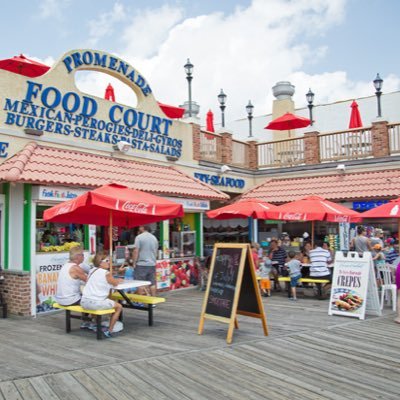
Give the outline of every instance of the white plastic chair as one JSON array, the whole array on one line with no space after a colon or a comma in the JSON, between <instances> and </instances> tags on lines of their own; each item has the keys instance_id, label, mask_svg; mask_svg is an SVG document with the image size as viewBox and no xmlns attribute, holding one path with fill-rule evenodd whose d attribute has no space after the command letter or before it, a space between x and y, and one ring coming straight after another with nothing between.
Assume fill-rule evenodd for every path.
<instances>
[{"instance_id":1,"label":"white plastic chair","mask_svg":"<svg viewBox=\"0 0 400 400\"><path fill-rule=\"evenodd\" d=\"M397 289L396 284L393 283L392 271L392 267L387 264L384 266L378 266L378 271L383 280L383 284L381 286L381 297L380 302L381 310L383 309L384 303L385 295L390 295L385 297L390 300L391 300L393 312L396 310L397 294Z\"/></svg>"}]
</instances>

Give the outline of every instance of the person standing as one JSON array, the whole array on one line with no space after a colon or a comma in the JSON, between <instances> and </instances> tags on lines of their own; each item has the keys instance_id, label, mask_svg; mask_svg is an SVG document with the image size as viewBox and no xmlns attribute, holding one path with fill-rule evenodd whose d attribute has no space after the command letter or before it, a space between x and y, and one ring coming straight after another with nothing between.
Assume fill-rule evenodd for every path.
<instances>
[{"instance_id":1,"label":"person standing","mask_svg":"<svg viewBox=\"0 0 400 400\"><path fill-rule=\"evenodd\" d=\"M152 296L156 296L156 265L158 246L159 246L157 238L150 232L150 227L141 225L139 228L139 234L135 239L133 255L133 263L135 267L135 278L139 280L151 281L150 292ZM138 288L138 294L145 294L145 290L142 288Z\"/></svg>"},{"instance_id":2,"label":"person standing","mask_svg":"<svg viewBox=\"0 0 400 400\"><path fill-rule=\"evenodd\" d=\"M357 229L357 236L353 238L349 247L360 254L364 253L362 252L367 252L372 250L372 247L369 238L366 237L366 231L364 227L365 226L358 226Z\"/></svg>"},{"instance_id":3,"label":"person standing","mask_svg":"<svg viewBox=\"0 0 400 400\"><path fill-rule=\"evenodd\" d=\"M290 276L290 280L291 292L292 297L288 298L291 300L297 301L296 289L299 279L302 277L301 272L301 265L300 261L296 258L296 253L293 251L289 251L288 255L289 261L287 264L287 267L289 271Z\"/></svg>"},{"instance_id":4,"label":"person standing","mask_svg":"<svg viewBox=\"0 0 400 400\"><path fill-rule=\"evenodd\" d=\"M384 248L383 237L383 230L379 228L376 228L374 231L374 235L370 240L371 247L372 247L376 244L380 244L382 250Z\"/></svg>"},{"instance_id":5,"label":"person standing","mask_svg":"<svg viewBox=\"0 0 400 400\"><path fill-rule=\"evenodd\" d=\"M272 269L272 273L274 278L274 286L277 291L281 291L280 283L278 279L280 274L283 276L288 276L288 272L285 266L285 264L287 257L287 252L283 248L278 245L278 241L275 239L271 239L270 246L269 257L273 265Z\"/></svg>"}]
</instances>

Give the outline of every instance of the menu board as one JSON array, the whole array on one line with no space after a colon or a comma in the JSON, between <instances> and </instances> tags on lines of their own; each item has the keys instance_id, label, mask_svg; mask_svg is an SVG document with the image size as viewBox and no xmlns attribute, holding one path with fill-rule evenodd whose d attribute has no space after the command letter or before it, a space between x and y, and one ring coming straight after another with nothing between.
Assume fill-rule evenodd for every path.
<instances>
[{"instance_id":1,"label":"menu board","mask_svg":"<svg viewBox=\"0 0 400 400\"><path fill-rule=\"evenodd\" d=\"M238 314L244 315L261 319L265 336L268 335L267 324L256 276L254 264L249 244L235 244L223 243L225 244L215 244L210 268L209 277L198 330L199 335L203 333L204 323L205 318L229 324L227 339L227 343L231 343L234 329L239 327L237 319Z\"/></svg>"},{"instance_id":2,"label":"menu board","mask_svg":"<svg viewBox=\"0 0 400 400\"><path fill-rule=\"evenodd\" d=\"M230 318L232 313L234 297L236 289L240 262L242 257L243 249L241 248L217 248L216 251L209 277L210 283L206 307L206 313L223 317Z\"/></svg>"}]
</instances>

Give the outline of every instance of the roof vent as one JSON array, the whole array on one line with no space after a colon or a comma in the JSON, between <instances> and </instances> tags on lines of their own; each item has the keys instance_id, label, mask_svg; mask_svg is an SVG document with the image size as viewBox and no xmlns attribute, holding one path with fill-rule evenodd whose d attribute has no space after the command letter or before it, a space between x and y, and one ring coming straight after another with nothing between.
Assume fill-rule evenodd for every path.
<instances>
[{"instance_id":1,"label":"roof vent","mask_svg":"<svg viewBox=\"0 0 400 400\"><path fill-rule=\"evenodd\" d=\"M272 87L274 98L275 96L277 100L282 100L284 99L291 98L295 92L295 86L290 83L291 82L285 81L281 81L276 83L276 85Z\"/></svg>"}]
</instances>

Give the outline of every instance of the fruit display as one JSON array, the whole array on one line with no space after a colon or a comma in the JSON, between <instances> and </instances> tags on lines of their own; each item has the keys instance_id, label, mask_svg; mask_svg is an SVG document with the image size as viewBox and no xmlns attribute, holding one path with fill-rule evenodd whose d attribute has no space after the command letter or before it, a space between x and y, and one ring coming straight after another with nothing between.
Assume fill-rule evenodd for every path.
<instances>
[{"instance_id":1,"label":"fruit display","mask_svg":"<svg viewBox=\"0 0 400 400\"><path fill-rule=\"evenodd\" d=\"M194 264L193 259L184 260L175 262L176 263L171 264L170 271L170 283L171 281L170 289L173 290L186 287L190 285L197 285L198 281L198 271Z\"/></svg>"},{"instance_id":2,"label":"fruit display","mask_svg":"<svg viewBox=\"0 0 400 400\"><path fill-rule=\"evenodd\" d=\"M40 249L40 251L45 252L66 252L70 250L71 248L82 245L78 242L70 242L62 245L48 246L42 246Z\"/></svg>"}]
</instances>

